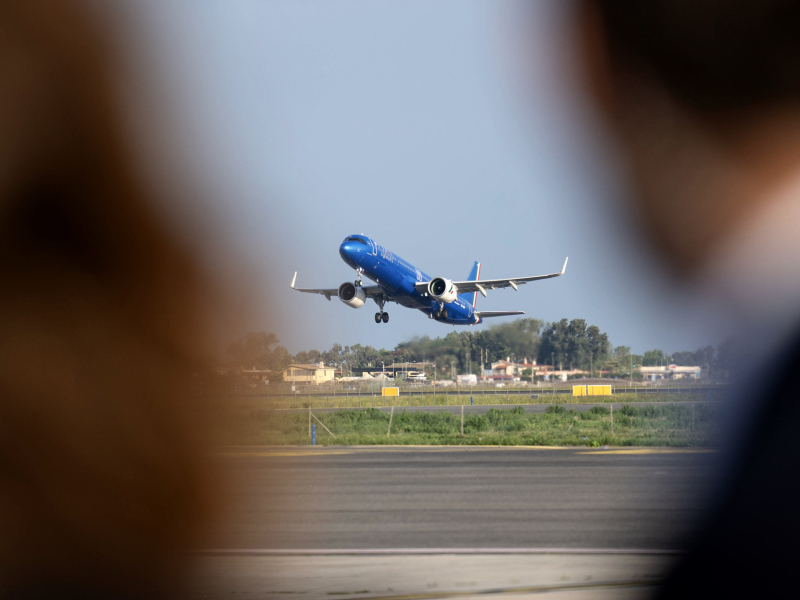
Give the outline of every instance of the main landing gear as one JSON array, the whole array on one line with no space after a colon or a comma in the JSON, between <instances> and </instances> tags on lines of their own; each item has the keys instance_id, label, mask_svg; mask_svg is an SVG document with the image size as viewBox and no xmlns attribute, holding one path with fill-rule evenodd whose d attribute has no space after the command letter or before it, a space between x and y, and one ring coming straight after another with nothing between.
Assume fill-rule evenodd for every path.
<instances>
[{"instance_id":1,"label":"main landing gear","mask_svg":"<svg viewBox=\"0 0 800 600\"><path fill-rule=\"evenodd\" d=\"M381 297L376 297L375 300L379 307L380 310L381 311L375 314L375 323L388 323L389 319L389 315L383 310L385 303L385 298Z\"/></svg>"},{"instance_id":2,"label":"main landing gear","mask_svg":"<svg viewBox=\"0 0 800 600\"><path fill-rule=\"evenodd\" d=\"M449 318L449 314L447 309L446 308L442 308L440 307L439 309L435 310L433 314L434 318L438 320L445 319L445 320Z\"/></svg>"}]
</instances>

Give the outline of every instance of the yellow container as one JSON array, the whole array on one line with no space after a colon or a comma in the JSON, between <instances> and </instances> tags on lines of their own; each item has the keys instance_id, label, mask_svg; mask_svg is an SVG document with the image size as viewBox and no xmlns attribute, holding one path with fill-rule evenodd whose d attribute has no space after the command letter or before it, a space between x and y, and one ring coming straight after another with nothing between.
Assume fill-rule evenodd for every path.
<instances>
[{"instance_id":1,"label":"yellow container","mask_svg":"<svg viewBox=\"0 0 800 600\"><path fill-rule=\"evenodd\" d=\"M399 387L385 387L383 388L382 389L382 396L399 396Z\"/></svg>"},{"instance_id":2,"label":"yellow container","mask_svg":"<svg viewBox=\"0 0 800 600\"><path fill-rule=\"evenodd\" d=\"M573 386L573 396L583 396L587 395L586 388L588 386L584 386L577 385Z\"/></svg>"},{"instance_id":3,"label":"yellow container","mask_svg":"<svg viewBox=\"0 0 800 600\"><path fill-rule=\"evenodd\" d=\"M609 385L589 385L588 388L588 395L607 396L612 395L611 386Z\"/></svg>"}]
</instances>

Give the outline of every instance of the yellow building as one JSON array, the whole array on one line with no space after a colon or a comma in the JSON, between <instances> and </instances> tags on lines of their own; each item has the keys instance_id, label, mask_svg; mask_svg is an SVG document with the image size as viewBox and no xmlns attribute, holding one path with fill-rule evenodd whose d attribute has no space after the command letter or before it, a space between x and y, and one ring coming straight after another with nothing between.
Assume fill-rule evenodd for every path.
<instances>
[{"instance_id":1,"label":"yellow building","mask_svg":"<svg viewBox=\"0 0 800 600\"><path fill-rule=\"evenodd\" d=\"M318 384L333 380L335 376L335 369L333 366L325 367L321 361L319 364L293 364L283 371L283 380L287 382L313 384Z\"/></svg>"}]
</instances>

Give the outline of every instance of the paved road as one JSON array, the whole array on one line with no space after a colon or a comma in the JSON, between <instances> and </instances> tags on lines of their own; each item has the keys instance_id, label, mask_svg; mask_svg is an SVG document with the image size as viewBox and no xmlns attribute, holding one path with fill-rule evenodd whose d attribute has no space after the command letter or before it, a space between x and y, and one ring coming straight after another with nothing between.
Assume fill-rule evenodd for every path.
<instances>
[{"instance_id":1,"label":"paved road","mask_svg":"<svg viewBox=\"0 0 800 600\"><path fill-rule=\"evenodd\" d=\"M652 597L657 583L677 558L669 555L547 554L462 555L444 554L410 555L377 555L232 556L216 555L196 557L191 566L192 573L189 597L201 599L262 598L290 598L300 600L504 600L511 595L516 600L640 600Z\"/></svg>"},{"instance_id":2,"label":"paved road","mask_svg":"<svg viewBox=\"0 0 800 600\"><path fill-rule=\"evenodd\" d=\"M559 404L567 410L574 410L578 412L586 412L597 406L608 408L612 403L615 409L629 405L634 407L676 405L689 406L693 404L704 405L723 406L723 402L716 401L708 402L687 402L606 402L590 404ZM483 414L492 409L509 409L521 406L526 413L544 413L551 404L500 404L496 405L465 405L465 414ZM455 406L396 406L394 411L423 412L448 412L460 415L461 405ZM337 408L312 408L313 413L330 413L345 410L362 410L368 406L361 407ZM292 408L290 409L275 409L280 412L307 412L308 408ZM392 407L374 407L388 414ZM251 410L246 406L238 406L237 410Z\"/></svg>"},{"instance_id":3,"label":"paved road","mask_svg":"<svg viewBox=\"0 0 800 600\"><path fill-rule=\"evenodd\" d=\"M222 492L230 506L229 513L202 545L207 548L251 549L410 548L635 548L676 549L701 516L700 506L709 483L718 470L718 454L665 449L613 450L517 448L380 448L278 449L254 448L225 449L216 460L229 479Z\"/></svg>"}]
</instances>

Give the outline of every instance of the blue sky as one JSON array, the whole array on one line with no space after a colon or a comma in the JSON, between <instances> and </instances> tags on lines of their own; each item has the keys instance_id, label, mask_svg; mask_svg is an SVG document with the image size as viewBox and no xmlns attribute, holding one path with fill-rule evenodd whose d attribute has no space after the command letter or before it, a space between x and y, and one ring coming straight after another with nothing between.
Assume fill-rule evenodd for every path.
<instances>
[{"instance_id":1,"label":"blue sky","mask_svg":"<svg viewBox=\"0 0 800 600\"><path fill-rule=\"evenodd\" d=\"M139 24L131 46L156 73L160 92L148 100L169 122L155 151L144 160L165 186L172 176L190 181L198 193L194 203L166 207L198 239L212 237L236 248L242 258L235 268L219 263L217 268L247 273L247 299L232 336L251 330L274 330L291 351L359 343L388 348L415 335L445 336L453 328L428 320L420 313L390 305L391 323L376 326L371 305L360 310L288 289L295 270L301 287L336 287L355 275L338 257L338 245L348 233L365 233L433 276L465 278L474 259L483 262L483 278L540 274L558 270L567 255L571 259L565 277L492 293L479 304L487 310L522 310L545 321L581 317L607 331L614 345L631 345L636 352L659 346L671 352L720 341L729 325L712 307L669 279L642 244L622 202L626 192L604 135L573 84L565 32L565 2L437 1L344 1L334 2L152 0L127 7ZM193 225L195 212L206 225Z\"/></svg>"}]
</instances>

